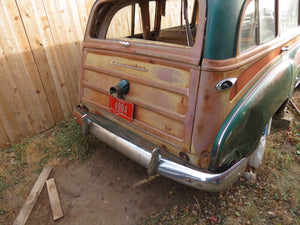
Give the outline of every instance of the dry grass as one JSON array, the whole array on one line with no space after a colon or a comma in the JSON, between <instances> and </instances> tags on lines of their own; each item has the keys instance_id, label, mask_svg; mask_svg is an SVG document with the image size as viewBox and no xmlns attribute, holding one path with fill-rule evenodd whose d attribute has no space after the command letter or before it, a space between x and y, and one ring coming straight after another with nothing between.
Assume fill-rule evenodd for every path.
<instances>
[{"instance_id":1,"label":"dry grass","mask_svg":"<svg viewBox=\"0 0 300 225\"><path fill-rule=\"evenodd\" d=\"M38 175L44 166L49 165L55 165L62 162L63 160L86 159L90 153L94 150L97 143L96 139L90 136L81 135L81 129L72 119L59 124L54 128L41 134L29 139L26 139L8 148L0 150L0 220L13 214L15 210L21 207Z\"/></svg>"}]
</instances>

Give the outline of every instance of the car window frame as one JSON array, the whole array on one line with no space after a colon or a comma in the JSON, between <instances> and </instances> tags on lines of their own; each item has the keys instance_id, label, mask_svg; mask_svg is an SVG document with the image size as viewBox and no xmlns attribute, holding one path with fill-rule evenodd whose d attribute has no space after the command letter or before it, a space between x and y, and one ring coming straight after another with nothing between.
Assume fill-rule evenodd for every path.
<instances>
[{"instance_id":1,"label":"car window frame","mask_svg":"<svg viewBox=\"0 0 300 225\"><path fill-rule=\"evenodd\" d=\"M206 23L206 0L197 0L198 4L198 24L195 43L192 47L170 44L166 43L162 44L154 41L140 40L137 39L131 40L126 39L127 42L130 43L130 47L121 49L123 52L134 53L138 53L144 55L154 56L167 59L171 59L185 63L193 64L199 66L201 61L203 48L203 44L204 34ZM113 2L113 1L97 1L92 8L84 38L83 47L94 48L100 48L106 50L120 50L120 42L126 40L118 39L98 39L92 37L91 31L95 25L95 16L96 16L100 6L104 3ZM128 2L135 2L135 0L130 1L124 1L123 4L128 6ZM108 23L111 21L105 21Z\"/></svg>"},{"instance_id":2,"label":"car window frame","mask_svg":"<svg viewBox=\"0 0 300 225\"><path fill-rule=\"evenodd\" d=\"M248 52L259 46L266 45L276 39L279 35L278 29L279 25L278 6L278 0L276 0L274 1L275 5L274 7L275 19L275 33L273 38L264 42L261 42L260 26L259 4L259 0L247 0L242 10L242 11L239 24L239 30L237 40L236 55L240 55L244 53ZM240 41L242 29L243 20L245 16L245 13L248 7L251 2L254 2L255 6L255 17L256 21L255 21L257 24L255 30L256 28L256 45L252 46L247 49L240 51Z\"/></svg>"}]
</instances>

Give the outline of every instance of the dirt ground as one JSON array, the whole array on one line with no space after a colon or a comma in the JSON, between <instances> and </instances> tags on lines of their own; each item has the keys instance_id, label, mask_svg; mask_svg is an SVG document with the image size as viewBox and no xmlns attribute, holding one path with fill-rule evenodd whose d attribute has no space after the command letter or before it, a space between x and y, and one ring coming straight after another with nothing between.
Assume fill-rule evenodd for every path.
<instances>
[{"instance_id":1,"label":"dirt ground","mask_svg":"<svg viewBox=\"0 0 300 225\"><path fill-rule=\"evenodd\" d=\"M188 188L163 177L154 177L149 179L145 169L129 159L104 144L100 144L96 152L88 159L82 162L72 162L57 166L53 170L50 176L55 179L64 214L64 217L54 223L53 221L46 187L44 187L40 197L26 225L38 225L42 224L47 225L57 224L62 225L68 224L77 225L107 225L112 224L117 225L136 224L143 223L143 219L147 217L151 214L184 202L185 201L194 201L194 194L201 191ZM216 194L209 194L213 196Z\"/></svg>"}]
</instances>

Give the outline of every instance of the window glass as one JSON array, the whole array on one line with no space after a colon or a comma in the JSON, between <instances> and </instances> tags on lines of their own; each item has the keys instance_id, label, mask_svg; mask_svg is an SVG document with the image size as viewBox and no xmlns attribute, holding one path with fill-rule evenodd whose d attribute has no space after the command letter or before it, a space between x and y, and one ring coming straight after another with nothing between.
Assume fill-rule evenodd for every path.
<instances>
[{"instance_id":1,"label":"window glass","mask_svg":"<svg viewBox=\"0 0 300 225\"><path fill-rule=\"evenodd\" d=\"M298 6L299 0L279 0L279 13L280 29L281 33L286 33L294 28L298 27L298 12L299 4Z\"/></svg>"},{"instance_id":2,"label":"window glass","mask_svg":"<svg viewBox=\"0 0 300 225\"><path fill-rule=\"evenodd\" d=\"M240 35L239 46L239 50L240 52L250 48L256 45L256 25L255 6L255 2L253 1L251 1L248 5L246 10L242 21Z\"/></svg>"},{"instance_id":3,"label":"window glass","mask_svg":"<svg viewBox=\"0 0 300 225\"><path fill-rule=\"evenodd\" d=\"M241 52L259 44L262 44L274 38L275 38L276 32L275 26L276 22L275 13L275 0L260 0L256 1L252 0L248 5L243 18L241 26L239 45L239 51ZM258 12L255 10L258 9ZM258 4L256 8L257 2Z\"/></svg>"},{"instance_id":4,"label":"window glass","mask_svg":"<svg viewBox=\"0 0 300 225\"><path fill-rule=\"evenodd\" d=\"M259 26L260 40L260 44L264 43L274 38L275 36L275 0L260 0L259 3Z\"/></svg>"}]
</instances>

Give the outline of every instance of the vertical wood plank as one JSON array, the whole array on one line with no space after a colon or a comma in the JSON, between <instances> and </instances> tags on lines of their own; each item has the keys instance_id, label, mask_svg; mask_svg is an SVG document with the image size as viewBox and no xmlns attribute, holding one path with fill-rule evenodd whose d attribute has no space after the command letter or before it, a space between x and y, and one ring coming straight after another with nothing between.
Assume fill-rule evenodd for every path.
<instances>
[{"instance_id":1,"label":"vertical wood plank","mask_svg":"<svg viewBox=\"0 0 300 225\"><path fill-rule=\"evenodd\" d=\"M58 122L67 118L71 115L72 108L70 102L70 97L66 85L64 76L61 69L61 65L58 59L48 19L45 11L43 1L27 0L16 0L19 6L22 18L28 38L32 48L34 57L45 89L52 113L56 122Z\"/></svg>"},{"instance_id":2,"label":"vertical wood plank","mask_svg":"<svg viewBox=\"0 0 300 225\"><path fill-rule=\"evenodd\" d=\"M15 141L22 137L21 131L19 130L17 121L12 110L12 108L7 100L7 99L3 92L4 88L3 89L3 84L1 81L0 86L0 97L1 101L0 108L0 119L5 131L7 138L7 140L4 135L2 140L1 138L1 145L5 145L8 141L11 142ZM0 74L4 73L3 72L2 61L0 58Z\"/></svg>"},{"instance_id":3,"label":"vertical wood plank","mask_svg":"<svg viewBox=\"0 0 300 225\"><path fill-rule=\"evenodd\" d=\"M2 1L3 9L0 14L5 15L7 19L7 22L2 30L6 30L6 32L1 33L6 37L1 37L2 43L4 43L4 48L11 71L12 78L15 79L16 87L21 94L21 99L24 106L24 111L30 122L33 130L29 133L32 135L49 128L54 125L54 121L47 100L42 83L41 82L39 76L26 35L19 13L18 8L15 2L16 1L4 0Z\"/></svg>"},{"instance_id":4,"label":"vertical wood plank","mask_svg":"<svg viewBox=\"0 0 300 225\"><path fill-rule=\"evenodd\" d=\"M14 48L14 42L11 36L11 31L9 27L8 21L3 8L1 5L0 10L0 28L1 50L3 57L1 57L1 66L3 71L0 75L3 91L6 96L6 100L9 104L12 109L13 113L17 120L19 125L18 127L23 135L29 135L33 132L31 124L26 114L25 109L23 102L22 96L25 96L19 93L24 91L23 86L18 87L19 77L20 71L17 70L20 68L13 68L18 65L17 61L18 55ZM11 76L7 76L8 73Z\"/></svg>"},{"instance_id":5,"label":"vertical wood plank","mask_svg":"<svg viewBox=\"0 0 300 225\"><path fill-rule=\"evenodd\" d=\"M10 77L6 78L7 75L10 75L9 67L7 65L6 57L4 51L3 51L1 43L0 44L0 77L3 81L4 82L0 82L0 97L1 101L0 108L0 118L5 129L7 136L11 142L15 140L15 138L20 138L22 135L20 129L19 131L19 127L17 119L18 116L14 113L16 110L14 103L11 106L8 98L9 98L13 97L9 91L11 86L10 81L11 83ZM0 17L0 22L4 19ZM5 142L1 140L1 143Z\"/></svg>"},{"instance_id":6,"label":"vertical wood plank","mask_svg":"<svg viewBox=\"0 0 300 225\"><path fill-rule=\"evenodd\" d=\"M79 53L78 45L75 44L76 40L71 33L72 31L70 27L67 23L68 18L67 11L61 1L43 0L45 9L49 23L50 28L53 39L54 47L55 45L56 54L61 66L61 70L65 80L65 86L69 94L70 104L73 106L79 103L78 102L76 97L77 89L77 85L74 80L76 76L79 72L80 59L78 59Z\"/></svg>"},{"instance_id":7,"label":"vertical wood plank","mask_svg":"<svg viewBox=\"0 0 300 225\"><path fill-rule=\"evenodd\" d=\"M0 144L7 145L9 144L9 140L5 130L5 128L1 120L0 121L0 140L1 140ZM1 114L1 108L0 110L0 116Z\"/></svg>"},{"instance_id":8,"label":"vertical wood plank","mask_svg":"<svg viewBox=\"0 0 300 225\"><path fill-rule=\"evenodd\" d=\"M72 67L73 67L73 80L76 91L77 102L78 101L79 103L79 97L78 88L81 69L82 51L82 44L86 25L87 21L87 11L86 6L83 1L73 0L65 0L67 10L69 19L68 21L70 26L70 30L72 30L72 33L75 39L72 43L76 45L73 48L73 52L72 54L74 58ZM78 64L73 64L76 62L78 62ZM75 49L75 54L74 52Z\"/></svg>"},{"instance_id":9,"label":"vertical wood plank","mask_svg":"<svg viewBox=\"0 0 300 225\"><path fill-rule=\"evenodd\" d=\"M81 32L82 38L81 38L82 40L84 36L87 23L88 22L90 9L88 9L86 4L85 1L72 0L76 2L77 9L76 9L78 12L78 16L77 16L81 25ZM72 10L74 10L74 7L72 7Z\"/></svg>"}]
</instances>

